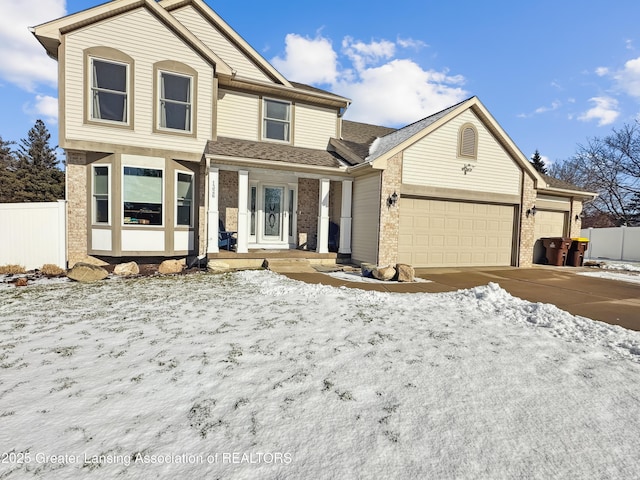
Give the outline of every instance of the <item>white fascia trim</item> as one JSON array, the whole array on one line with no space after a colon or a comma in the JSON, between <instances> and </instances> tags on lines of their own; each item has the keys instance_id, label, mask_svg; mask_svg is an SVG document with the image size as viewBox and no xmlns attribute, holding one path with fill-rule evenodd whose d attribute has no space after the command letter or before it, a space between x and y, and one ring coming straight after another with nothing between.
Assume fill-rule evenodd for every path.
<instances>
[{"instance_id":1,"label":"white fascia trim","mask_svg":"<svg viewBox=\"0 0 640 480\"><path fill-rule=\"evenodd\" d=\"M313 173L342 174L347 174L347 167L325 167L295 163L291 163L276 161L237 157L214 155L205 155L205 158L215 162L215 161L239 165L247 165L261 167L270 167L274 169L292 171L305 171Z\"/></svg>"}]
</instances>

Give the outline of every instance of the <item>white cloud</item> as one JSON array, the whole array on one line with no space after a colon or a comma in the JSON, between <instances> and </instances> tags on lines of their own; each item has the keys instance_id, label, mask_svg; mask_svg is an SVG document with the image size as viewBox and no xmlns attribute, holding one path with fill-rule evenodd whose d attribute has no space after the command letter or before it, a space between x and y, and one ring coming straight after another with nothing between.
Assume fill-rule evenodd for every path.
<instances>
[{"instance_id":1,"label":"white cloud","mask_svg":"<svg viewBox=\"0 0 640 480\"><path fill-rule=\"evenodd\" d=\"M628 94L635 97L640 97L640 57L627 61L623 69L615 74L615 78L622 89Z\"/></svg>"},{"instance_id":2,"label":"white cloud","mask_svg":"<svg viewBox=\"0 0 640 480\"><path fill-rule=\"evenodd\" d=\"M23 111L27 114L33 117L43 119L46 123L53 124L57 124L58 118L58 100L57 98L45 95L35 95L35 104L28 103L23 106Z\"/></svg>"},{"instance_id":3,"label":"white cloud","mask_svg":"<svg viewBox=\"0 0 640 480\"><path fill-rule=\"evenodd\" d=\"M377 41L373 41L370 43L365 43L361 41L356 41L351 37L347 36L342 41L343 52L351 61L357 71L362 71L369 65L375 64L382 60L391 59L395 54L396 44L387 40Z\"/></svg>"},{"instance_id":4,"label":"white cloud","mask_svg":"<svg viewBox=\"0 0 640 480\"><path fill-rule=\"evenodd\" d=\"M285 39L285 58L278 57L272 58L272 63L286 78L303 83L309 83L330 84L334 83L337 77L337 54L334 50L330 40L319 36L313 39L295 34L288 34Z\"/></svg>"},{"instance_id":5,"label":"white cloud","mask_svg":"<svg viewBox=\"0 0 640 480\"><path fill-rule=\"evenodd\" d=\"M427 44L413 40L400 40L396 43L384 39L367 43L348 37L344 37L340 58L329 40L319 35L313 39L290 33L285 40L286 46L284 58L276 57L271 61L287 78L305 83L329 84L332 91L352 99L353 103L347 112L346 118L369 123L393 126L406 125L459 102L469 95L463 88L465 78L461 75L450 75L448 71L427 70L412 60L395 58L398 48L417 48Z\"/></svg>"},{"instance_id":6,"label":"white cloud","mask_svg":"<svg viewBox=\"0 0 640 480\"><path fill-rule=\"evenodd\" d=\"M561 102L556 100L555 102L554 100L550 106L543 106L536 109L534 113L539 114L545 113L547 112L556 110L562 105Z\"/></svg>"},{"instance_id":7,"label":"white cloud","mask_svg":"<svg viewBox=\"0 0 640 480\"><path fill-rule=\"evenodd\" d=\"M426 71L413 61L404 59L391 61L379 67L370 68L360 72L358 80L354 82L343 82L335 86L337 90L354 101L347 113L347 118L363 122L386 125L405 125L457 103L468 95L461 87L463 80L462 76L449 77L444 72Z\"/></svg>"},{"instance_id":8,"label":"white cloud","mask_svg":"<svg viewBox=\"0 0 640 480\"><path fill-rule=\"evenodd\" d=\"M27 91L34 91L38 84L43 83L54 87L57 82L57 67L56 62L48 58L43 48L27 28L65 15L65 0L22 0L3 2L0 22L0 78L14 84Z\"/></svg>"},{"instance_id":9,"label":"white cloud","mask_svg":"<svg viewBox=\"0 0 640 480\"><path fill-rule=\"evenodd\" d=\"M596 67L595 73L599 76L605 76L609 74L610 73L608 68L606 67L598 67L597 69Z\"/></svg>"},{"instance_id":10,"label":"white cloud","mask_svg":"<svg viewBox=\"0 0 640 480\"><path fill-rule=\"evenodd\" d=\"M611 124L617 119L620 114L618 107L618 102L616 99L609 97L594 97L589 100L596 105L579 116L577 120L584 121L598 120L598 126L603 126Z\"/></svg>"},{"instance_id":11,"label":"white cloud","mask_svg":"<svg viewBox=\"0 0 640 480\"><path fill-rule=\"evenodd\" d=\"M517 115L518 118L530 118L534 116L559 109L563 104L558 99L552 102L550 106L541 106L536 109L531 113L522 113Z\"/></svg>"},{"instance_id":12,"label":"white cloud","mask_svg":"<svg viewBox=\"0 0 640 480\"><path fill-rule=\"evenodd\" d=\"M422 48L428 47L428 44L420 40L415 40L410 38L404 39L398 36L397 41L397 45L403 48L412 48L418 50Z\"/></svg>"}]
</instances>

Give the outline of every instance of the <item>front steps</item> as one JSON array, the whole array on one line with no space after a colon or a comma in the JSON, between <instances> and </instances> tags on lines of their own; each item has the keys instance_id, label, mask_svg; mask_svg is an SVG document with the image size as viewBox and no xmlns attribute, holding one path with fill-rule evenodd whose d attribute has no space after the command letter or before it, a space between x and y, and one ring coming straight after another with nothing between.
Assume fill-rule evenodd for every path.
<instances>
[{"instance_id":1,"label":"front steps","mask_svg":"<svg viewBox=\"0 0 640 480\"><path fill-rule=\"evenodd\" d=\"M312 267L311 263L308 259L298 258L299 259L291 258L266 258L263 263L263 267L274 272L283 274L286 273L316 273L316 270Z\"/></svg>"}]
</instances>

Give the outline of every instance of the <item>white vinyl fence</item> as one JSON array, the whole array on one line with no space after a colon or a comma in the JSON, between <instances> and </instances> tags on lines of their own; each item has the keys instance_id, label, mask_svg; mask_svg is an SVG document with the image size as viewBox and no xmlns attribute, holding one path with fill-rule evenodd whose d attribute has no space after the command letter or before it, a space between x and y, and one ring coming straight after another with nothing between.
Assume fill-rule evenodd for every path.
<instances>
[{"instance_id":1,"label":"white vinyl fence","mask_svg":"<svg viewBox=\"0 0 640 480\"><path fill-rule=\"evenodd\" d=\"M588 249L585 256L586 259L603 259L629 261L640 261L640 227L615 227L611 228L591 228L581 230L581 236L590 240Z\"/></svg>"},{"instance_id":2,"label":"white vinyl fence","mask_svg":"<svg viewBox=\"0 0 640 480\"><path fill-rule=\"evenodd\" d=\"M57 202L0 204L0 265L15 264L24 266L28 270L40 268L45 264L54 264L62 268L66 268L66 202L61 200Z\"/></svg>"}]
</instances>

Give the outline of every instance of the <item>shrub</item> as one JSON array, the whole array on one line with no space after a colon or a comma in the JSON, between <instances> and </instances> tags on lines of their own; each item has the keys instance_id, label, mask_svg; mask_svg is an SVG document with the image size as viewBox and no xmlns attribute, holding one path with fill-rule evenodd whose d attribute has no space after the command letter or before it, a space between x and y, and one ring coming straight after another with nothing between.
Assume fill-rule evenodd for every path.
<instances>
[{"instance_id":1,"label":"shrub","mask_svg":"<svg viewBox=\"0 0 640 480\"><path fill-rule=\"evenodd\" d=\"M26 273L26 271L24 267L20 265L14 265L8 264L10 265L6 265L0 266L0 274L10 274L8 275L22 274Z\"/></svg>"},{"instance_id":2,"label":"shrub","mask_svg":"<svg viewBox=\"0 0 640 480\"><path fill-rule=\"evenodd\" d=\"M41 273L47 276L56 276L61 275L65 273L65 270L61 269L61 268L54 264L44 264L40 270Z\"/></svg>"}]
</instances>

